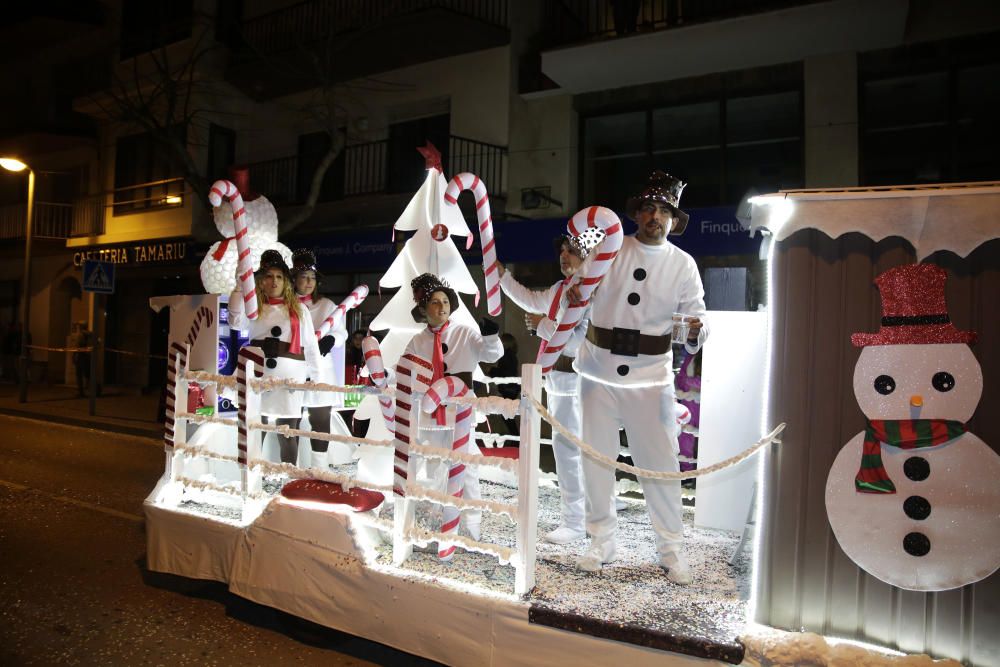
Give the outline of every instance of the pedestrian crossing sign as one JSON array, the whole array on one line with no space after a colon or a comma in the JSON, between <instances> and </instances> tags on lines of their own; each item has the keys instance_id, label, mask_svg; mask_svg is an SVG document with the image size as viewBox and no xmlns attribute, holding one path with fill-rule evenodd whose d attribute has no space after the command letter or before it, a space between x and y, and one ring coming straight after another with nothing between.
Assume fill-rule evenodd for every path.
<instances>
[{"instance_id":1,"label":"pedestrian crossing sign","mask_svg":"<svg viewBox=\"0 0 1000 667\"><path fill-rule=\"evenodd\" d=\"M95 260L84 260L83 267L83 273L82 290L100 294L114 294L115 270L115 264L108 262L103 262Z\"/></svg>"}]
</instances>

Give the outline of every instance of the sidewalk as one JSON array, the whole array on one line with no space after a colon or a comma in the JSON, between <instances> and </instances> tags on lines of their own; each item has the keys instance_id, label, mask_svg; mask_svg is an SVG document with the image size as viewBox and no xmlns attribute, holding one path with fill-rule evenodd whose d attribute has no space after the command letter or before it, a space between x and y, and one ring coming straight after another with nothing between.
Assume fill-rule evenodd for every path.
<instances>
[{"instance_id":1,"label":"sidewalk","mask_svg":"<svg viewBox=\"0 0 1000 667\"><path fill-rule=\"evenodd\" d=\"M93 417L88 414L89 398L77 396L76 388L71 386L37 384L29 385L27 402L19 404L17 385L3 382L0 386L0 414L25 417L57 423L158 439L163 438L163 425L157 422L158 393L139 395L133 388L105 387L102 391L102 395L96 399L96 413Z\"/></svg>"}]
</instances>

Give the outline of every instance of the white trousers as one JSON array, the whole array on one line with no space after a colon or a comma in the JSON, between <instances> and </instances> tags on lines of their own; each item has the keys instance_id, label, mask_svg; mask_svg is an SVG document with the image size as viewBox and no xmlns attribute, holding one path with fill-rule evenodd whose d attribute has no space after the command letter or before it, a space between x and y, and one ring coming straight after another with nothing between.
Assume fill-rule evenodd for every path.
<instances>
[{"instance_id":1,"label":"white trousers","mask_svg":"<svg viewBox=\"0 0 1000 667\"><path fill-rule=\"evenodd\" d=\"M450 466L448 462L435 459L428 459L426 463L426 473L428 481L436 491L447 493L448 474ZM463 475L463 500L478 500L482 498L481 493L478 466L472 465L466 465ZM448 450L452 448L454 430L450 428L438 429L420 429L422 440L432 446ZM477 526L481 524L482 511L478 509L463 509L461 512L460 525L467 527L471 525ZM470 437L462 453L480 455L474 434L470 432ZM423 416L428 421L433 417Z\"/></svg>"},{"instance_id":2,"label":"white trousers","mask_svg":"<svg viewBox=\"0 0 1000 667\"><path fill-rule=\"evenodd\" d=\"M561 524L578 532L585 529L585 498L580 450L569 442L567 438L558 432L553 433L553 451L561 500ZM546 387L549 410L557 420L577 436L581 435L579 389L579 376L574 373L553 371L547 376Z\"/></svg>"},{"instance_id":3,"label":"white trousers","mask_svg":"<svg viewBox=\"0 0 1000 667\"><path fill-rule=\"evenodd\" d=\"M608 385L581 377L581 408L586 417L582 426L582 439L604 455L616 460L619 447L619 425L623 426L627 434L630 452L635 466L656 471L679 471L676 423L673 417L673 385L631 389ZM658 551L661 555L679 550L683 535L680 480L653 480L638 478L645 496ZM617 518L613 502L614 470L583 457L586 494L587 529L596 544L614 540Z\"/></svg>"}]
</instances>

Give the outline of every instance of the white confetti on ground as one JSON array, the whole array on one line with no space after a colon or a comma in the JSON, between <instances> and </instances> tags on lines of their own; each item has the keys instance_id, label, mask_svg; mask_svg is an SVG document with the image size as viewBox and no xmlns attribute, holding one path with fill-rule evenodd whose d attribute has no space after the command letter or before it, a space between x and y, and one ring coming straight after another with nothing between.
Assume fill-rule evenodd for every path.
<instances>
[{"instance_id":1,"label":"white confetti on ground","mask_svg":"<svg viewBox=\"0 0 1000 667\"><path fill-rule=\"evenodd\" d=\"M652 530L643 500L627 498L628 508L619 512L618 558L596 575L577 570L575 563L590 543L585 539L564 546L545 543L540 537L558 525L559 491L548 484L539 489L539 504L536 586L527 601L554 611L700 639L730 643L744 631L750 587L750 545L732 567L727 563L740 538L738 534L693 527L693 507L684 506L685 537L683 550L692 570L693 584L683 587L672 584L658 566ZM514 567L499 564L495 557L458 549L450 562L440 562L434 550L415 550L412 557L398 569L401 576L417 574L480 588L490 592L513 595ZM509 547L516 547L515 525L506 517L483 513L482 541ZM441 517L437 506L425 501L416 503L417 526L437 531ZM482 480L482 496L488 501L515 502L517 489ZM382 567L391 568L392 543L385 542L377 548L376 562ZM186 503L189 510L222 516L231 511L221 508L214 512L211 505ZM269 494L278 494L286 479L267 477L263 486ZM330 466L334 473L354 476L357 465ZM392 521L392 505L382 507L380 518Z\"/></svg>"}]
</instances>

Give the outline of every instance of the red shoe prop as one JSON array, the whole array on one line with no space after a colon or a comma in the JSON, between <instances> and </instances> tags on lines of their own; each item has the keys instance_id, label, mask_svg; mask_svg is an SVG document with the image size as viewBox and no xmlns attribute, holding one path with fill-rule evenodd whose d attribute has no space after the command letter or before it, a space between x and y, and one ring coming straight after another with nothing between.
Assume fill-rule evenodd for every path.
<instances>
[{"instance_id":1,"label":"red shoe prop","mask_svg":"<svg viewBox=\"0 0 1000 667\"><path fill-rule=\"evenodd\" d=\"M384 500L384 494L377 492L355 487L345 492L339 484L311 479L302 479L289 482L282 488L281 495L289 499L314 502L349 505L356 512L371 510L379 506Z\"/></svg>"}]
</instances>

